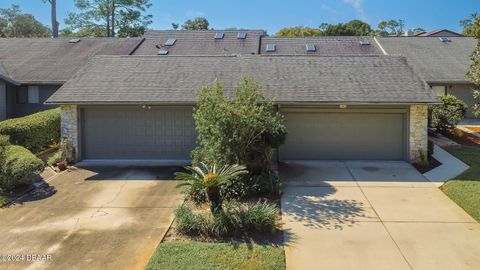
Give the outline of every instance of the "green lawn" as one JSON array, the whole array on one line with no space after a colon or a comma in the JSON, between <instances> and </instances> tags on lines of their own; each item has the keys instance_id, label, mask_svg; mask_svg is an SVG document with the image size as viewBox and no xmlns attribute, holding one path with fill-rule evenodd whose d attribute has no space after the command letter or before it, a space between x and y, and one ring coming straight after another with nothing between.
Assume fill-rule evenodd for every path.
<instances>
[{"instance_id":1,"label":"green lawn","mask_svg":"<svg viewBox=\"0 0 480 270\"><path fill-rule=\"evenodd\" d=\"M470 166L472 167L454 179L449 181L442 186L442 190L453 200L478 221L480 221L480 147L474 146L466 146L464 145L460 147L452 147L446 148L446 150Z\"/></svg>"},{"instance_id":2,"label":"green lawn","mask_svg":"<svg viewBox=\"0 0 480 270\"><path fill-rule=\"evenodd\" d=\"M253 245L230 243L209 243L194 241L177 241L173 242L160 243L145 269L179 269L214 270L241 269L250 270L257 269L261 270L278 269L285 269L285 260L283 247L275 247L271 245L261 245L253 244Z\"/></svg>"}]
</instances>

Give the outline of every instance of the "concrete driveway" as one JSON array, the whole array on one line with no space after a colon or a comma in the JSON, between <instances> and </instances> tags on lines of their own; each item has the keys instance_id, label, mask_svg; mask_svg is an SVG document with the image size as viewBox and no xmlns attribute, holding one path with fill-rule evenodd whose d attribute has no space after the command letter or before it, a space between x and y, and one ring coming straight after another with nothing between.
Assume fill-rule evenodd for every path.
<instances>
[{"instance_id":1,"label":"concrete driveway","mask_svg":"<svg viewBox=\"0 0 480 270\"><path fill-rule=\"evenodd\" d=\"M56 193L52 194L50 189L45 189L45 195L41 190L24 197L15 205L6 209L0 209L0 255L24 255L16 262L0 262L0 269L143 269L154 250L168 229L173 219L173 208L184 200L175 187L178 182L164 179L171 179L172 173L178 168L139 168L93 167L73 170L59 175L50 182L50 186L56 189ZM31 261L32 257L27 255L44 255L43 260Z\"/></svg>"},{"instance_id":2,"label":"concrete driveway","mask_svg":"<svg viewBox=\"0 0 480 270\"><path fill-rule=\"evenodd\" d=\"M439 190L434 184L429 182L408 163L400 162L344 161L307 161L286 163L279 166L280 174L285 180L286 184L282 198L282 216L285 232L287 269L471 269L480 269L480 225Z\"/></svg>"}]
</instances>

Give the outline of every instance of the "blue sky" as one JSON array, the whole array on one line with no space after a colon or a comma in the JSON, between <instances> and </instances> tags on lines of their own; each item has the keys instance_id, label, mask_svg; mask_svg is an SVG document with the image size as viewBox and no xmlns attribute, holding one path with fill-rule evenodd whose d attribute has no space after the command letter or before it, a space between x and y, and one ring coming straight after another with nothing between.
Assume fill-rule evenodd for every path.
<instances>
[{"instance_id":1,"label":"blue sky","mask_svg":"<svg viewBox=\"0 0 480 270\"><path fill-rule=\"evenodd\" d=\"M344 22L358 18L363 20L375 27L380 20L393 19L404 19L407 28L421 27L427 30L445 28L455 31L462 31L458 21L468 17L473 12L480 12L480 6L477 0L338 0L304 0L288 1L288 4L283 4L281 0L193 0L171 1L151 0L153 5L148 12L153 15L153 23L150 27L156 29L171 29L171 22L183 23L187 19L202 16L207 18L213 28L220 29L232 27L255 29L266 29L270 35L283 27L299 25L317 27L321 22L333 23ZM0 0L0 8L8 7L12 4L18 4L24 12L31 13L46 25L50 25L49 6L41 0ZM64 25L62 20L68 12L76 11L72 0L58 0L58 17L61 29Z\"/></svg>"}]
</instances>

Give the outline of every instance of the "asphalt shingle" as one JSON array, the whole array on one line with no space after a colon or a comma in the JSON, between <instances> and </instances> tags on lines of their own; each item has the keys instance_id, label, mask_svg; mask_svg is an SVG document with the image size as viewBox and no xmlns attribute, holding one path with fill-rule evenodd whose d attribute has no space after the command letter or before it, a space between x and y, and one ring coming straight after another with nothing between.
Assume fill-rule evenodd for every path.
<instances>
[{"instance_id":1,"label":"asphalt shingle","mask_svg":"<svg viewBox=\"0 0 480 270\"><path fill-rule=\"evenodd\" d=\"M265 34L263 30L209 30L199 31L165 30L153 30L145 33L145 40L134 53L134 55L157 55L160 49L164 49L169 51L168 55L227 55L227 56L239 54L245 55L258 54L259 52L260 37ZM175 38L177 42L172 46L165 46L164 44L170 38ZM246 39L238 39L238 32L247 32ZM225 33L222 39L215 39L215 32Z\"/></svg>"},{"instance_id":2,"label":"asphalt shingle","mask_svg":"<svg viewBox=\"0 0 480 270\"><path fill-rule=\"evenodd\" d=\"M208 56L96 56L92 60L48 99L46 103L63 104L144 104L195 103L197 92L202 85L212 83L216 78L224 83L226 93L231 93L243 75L250 75L262 84L264 92L280 103L387 103L392 104L415 103L428 103L437 101L435 95L425 82L411 68L404 57L382 56L311 57L305 56L244 56L240 57Z\"/></svg>"},{"instance_id":3,"label":"asphalt shingle","mask_svg":"<svg viewBox=\"0 0 480 270\"><path fill-rule=\"evenodd\" d=\"M430 83L469 83L465 76L471 64L470 55L472 54L477 43L476 39L472 37L449 37L450 42L443 42L437 37L376 37L376 38L388 55L401 55L406 56L409 61L426 81Z\"/></svg>"},{"instance_id":4,"label":"asphalt shingle","mask_svg":"<svg viewBox=\"0 0 480 270\"><path fill-rule=\"evenodd\" d=\"M60 84L64 82L68 79L95 55L128 55L135 49L142 40L141 38L118 39L119 38L81 38L81 41L77 43L69 43L69 38L60 38L56 39L48 38L4 38L0 40L0 61L3 71L0 73L5 76L7 74L10 79L22 83L47 83Z\"/></svg>"},{"instance_id":5,"label":"asphalt shingle","mask_svg":"<svg viewBox=\"0 0 480 270\"><path fill-rule=\"evenodd\" d=\"M341 56L364 55L378 55L383 53L381 51L369 36L364 38L370 41L370 45L361 45L360 42L363 37L339 36L329 36L327 37L266 37L261 39L261 54L268 55L304 55L327 56ZM316 52L306 52L306 44L314 44L316 48ZM266 51L267 44L276 44L276 52L270 52Z\"/></svg>"}]
</instances>

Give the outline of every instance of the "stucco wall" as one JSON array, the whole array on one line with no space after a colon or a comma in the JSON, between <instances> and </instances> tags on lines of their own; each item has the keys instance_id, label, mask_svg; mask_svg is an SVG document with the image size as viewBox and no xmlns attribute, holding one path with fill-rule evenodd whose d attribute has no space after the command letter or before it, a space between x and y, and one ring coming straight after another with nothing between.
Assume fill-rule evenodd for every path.
<instances>
[{"instance_id":1,"label":"stucco wall","mask_svg":"<svg viewBox=\"0 0 480 270\"><path fill-rule=\"evenodd\" d=\"M410 120L409 127L410 135L409 133L410 149L410 161L413 163L419 162L426 161L421 159L426 159L427 155L428 147L428 135L427 131L428 113L428 105L410 105Z\"/></svg>"},{"instance_id":2,"label":"stucco wall","mask_svg":"<svg viewBox=\"0 0 480 270\"><path fill-rule=\"evenodd\" d=\"M79 146L79 111L77 105L65 105L61 107L61 127L62 147L66 154L67 161L74 161L79 159L78 152Z\"/></svg>"}]
</instances>

